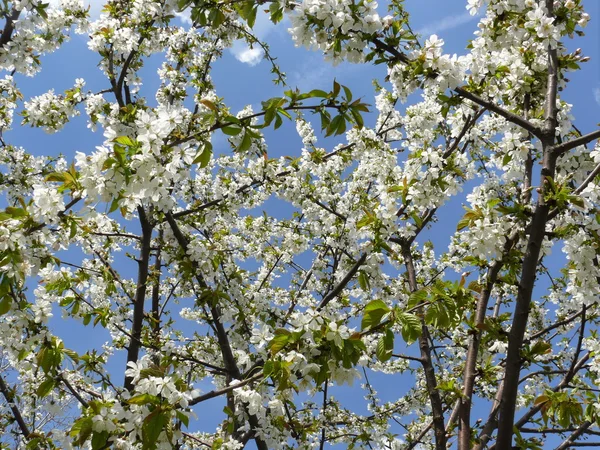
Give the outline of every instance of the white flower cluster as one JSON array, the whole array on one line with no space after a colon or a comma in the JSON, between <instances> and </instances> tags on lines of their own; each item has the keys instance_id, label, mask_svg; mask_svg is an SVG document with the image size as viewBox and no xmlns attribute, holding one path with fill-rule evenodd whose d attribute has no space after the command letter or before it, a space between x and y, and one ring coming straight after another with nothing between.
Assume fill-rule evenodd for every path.
<instances>
[{"instance_id":1,"label":"white flower cluster","mask_svg":"<svg viewBox=\"0 0 600 450\"><path fill-rule=\"evenodd\" d=\"M372 0L362 0L355 4L352 0L304 0L301 5L297 6L290 18L292 27L288 29L296 45L320 50L335 63L346 61L357 63L363 61L363 52L368 42L363 35L369 35L381 30L383 26L381 19L377 11L377 3Z\"/></svg>"},{"instance_id":2,"label":"white flower cluster","mask_svg":"<svg viewBox=\"0 0 600 450\"><path fill-rule=\"evenodd\" d=\"M23 124L29 124L33 127L40 127L49 133L54 133L60 130L71 118L80 114L79 110L76 109L77 105L84 100L82 90L85 84L84 79L77 79L74 87L63 95L56 95L53 90L39 96L31 98L29 101L25 102L25 110L23 113Z\"/></svg>"},{"instance_id":3,"label":"white flower cluster","mask_svg":"<svg viewBox=\"0 0 600 450\"><path fill-rule=\"evenodd\" d=\"M46 9L46 19L41 16L34 10L29 13L21 12L20 19L15 22L13 35L0 52L0 68L10 72L15 71L32 77L40 68L40 56L56 51L64 41L68 39L70 30L75 26L75 32L80 34L86 32L88 25L88 12L82 0L63 0L59 3ZM43 2L26 0L14 5L18 8L29 10L37 6L42 6Z\"/></svg>"},{"instance_id":4,"label":"white flower cluster","mask_svg":"<svg viewBox=\"0 0 600 450\"><path fill-rule=\"evenodd\" d=\"M12 124L14 111L17 106L17 102L22 96L14 83L13 77L7 74L0 82L0 130L5 131L10 129Z\"/></svg>"}]
</instances>

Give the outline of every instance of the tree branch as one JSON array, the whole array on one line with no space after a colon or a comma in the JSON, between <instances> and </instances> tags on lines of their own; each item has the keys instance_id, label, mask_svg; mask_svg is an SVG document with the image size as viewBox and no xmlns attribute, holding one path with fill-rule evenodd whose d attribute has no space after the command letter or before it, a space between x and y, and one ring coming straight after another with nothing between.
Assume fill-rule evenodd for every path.
<instances>
[{"instance_id":1,"label":"tree branch","mask_svg":"<svg viewBox=\"0 0 600 450\"><path fill-rule=\"evenodd\" d=\"M436 377L431 356L431 350L429 344L429 333L424 321L422 314L422 331L419 337L419 346L421 353L422 365L423 365L427 388L431 404L432 412L432 422L434 430L436 450L446 450L446 433L444 419L444 411L439 391L437 387ZM415 269L411 252L409 245L405 244L402 249L402 254L407 272L409 285L411 293L418 291L418 286Z\"/></svg>"},{"instance_id":2,"label":"tree branch","mask_svg":"<svg viewBox=\"0 0 600 450\"><path fill-rule=\"evenodd\" d=\"M142 206L138 206L138 211L142 232L140 255L138 263L138 273L136 290L134 299L131 338L128 348L127 357L127 363L133 362L137 362L139 355L144 314L144 305L146 297L149 268L149 264L151 249L152 227L144 209ZM126 376L124 386L130 392L134 389L132 377Z\"/></svg>"},{"instance_id":3,"label":"tree branch","mask_svg":"<svg viewBox=\"0 0 600 450\"><path fill-rule=\"evenodd\" d=\"M544 128L541 138L543 150L542 170L540 174L541 186L534 215L530 227L530 234L523 261L512 323L509 336L509 342L506 358L503 395L501 400L498 426L497 449L509 449L512 445L513 429L521 366L521 358L520 353L528 320L533 290L535 284L538 262L550 210L550 206L546 200L551 184L546 180L554 178L557 155L551 150L555 140L555 131L557 120L557 109L556 104L558 69L558 57L556 48L548 48L548 75L546 99ZM546 6L551 17L553 14L553 0L546 0Z\"/></svg>"},{"instance_id":4,"label":"tree branch","mask_svg":"<svg viewBox=\"0 0 600 450\"><path fill-rule=\"evenodd\" d=\"M600 130L597 130L588 134L572 140L553 146L550 150L559 156L576 147L580 146L585 145L597 139L600 139Z\"/></svg>"},{"instance_id":5,"label":"tree branch","mask_svg":"<svg viewBox=\"0 0 600 450\"><path fill-rule=\"evenodd\" d=\"M354 276L359 269L364 263L367 257L367 252L361 254L359 258L353 266L340 282L323 298L317 307L317 311L322 310L328 303L339 295Z\"/></svg>"},{"instance_id":6,"label":"tree branch","mask_svg":"<svg viewBox=\"0 0 600 450\"><path fill-rule=\"evenodd\" d=\"M10 16L6 18L5 26L1 35L0 36L0 47L4 47L11 39L14 31L14 24L18 19L22 10L17 10L13 8Z\"/></svg>"},{"instance_id":7,"label":"tree branch","mask_svg":"<svg viewBox=\"0 0 600 450\"><path fill-rule=\"evenodd\" d=\"M189 401L189 405L192 406L202 402L222 395L244 386L250 383L258 380L262 378L263 376L262 372L247 379L235 384L233 384L221 389L211 391L207 393L194 398Z\"/></svg>"},{"instance_id":8,"label":"tree branch","mask_svg":"<svg viewBox=\"0 0 600 450\"><path fill-rule=\"evenodd\" d=\"M23 418L19 409L15 402L14 395L8 388L4 381L3 377L0 375L0 392L2 393L6 400L15 420L17 423L21 432L26 439L31 434L29 429Z\"/></svg>"}]
</instances>

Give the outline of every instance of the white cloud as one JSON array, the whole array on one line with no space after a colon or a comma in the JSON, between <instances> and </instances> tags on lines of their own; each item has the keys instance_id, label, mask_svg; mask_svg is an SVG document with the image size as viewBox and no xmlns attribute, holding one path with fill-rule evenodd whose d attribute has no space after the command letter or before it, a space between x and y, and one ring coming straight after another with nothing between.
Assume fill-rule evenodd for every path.
<instances>
[{"instance_id":1,"label":"white cloud","mask_svg":"<svg viewBox=\"0 0 600 450\"><path fill-rule=\"evenodd\" d=\"M239 41L236 42L231 50L234 55L238 61L254 66L258 64L262 60L263 56L263 50L256 46L252 49L247 46ZM238 43L240 48L236 49L238 47Z\"/></svg>"},{"instance_id":2,"label":"white cloud","mask_svg":"<svg viewBox=\"0 0 600 450\"><path fill-rule=\"evenodd\" d=\"M248 45L242 40L238 40L234 44L231 51L238 61L254 66L261 62L263 54L262 50L259 45L254 45L254 48L250 49ZM256 19L252 32L257 39L264 40L276 27L270 20L269 15L260 9L259 8Z\"/></svg>"},{"instance_id":3,"label":"white cloud","mask_svg":"<svg viewBox=\"0 0 600 450\"><path fill-rule=\"evenodd\" d=\"M452 29L456 28L469 22L479 17L477 16L473 16L467 12L457 15L449 16L439 21L426 25L422 28L416 32L424 37L428 37L433 34L438 33Z\"/></svg>"},{"instance_id":4,"label":"white cloud","mask_svg":"<svg viewBox=\"0 0 600 450\"><path fill-rule=\"evenodd\" d=\"M600 105L600 88L595 88L594 90L593 88L594 97L598 105Z\"/></svg>"}]
</instances>

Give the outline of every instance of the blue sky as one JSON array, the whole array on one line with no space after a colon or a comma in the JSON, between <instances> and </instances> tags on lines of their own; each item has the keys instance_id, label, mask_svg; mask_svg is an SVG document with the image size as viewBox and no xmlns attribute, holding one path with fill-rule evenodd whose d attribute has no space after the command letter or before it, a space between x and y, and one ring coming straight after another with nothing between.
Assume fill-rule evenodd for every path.
<instances>
[{"instance_id":1,"label":"blue sky","mask_svg":"<svg viewBox=\"0 0 600 450\"><path fill-rule=\"evenodd\" d=\"M286 22L275 27L263 16L259 16L256 29L257 36L270 43L272 53L288 77L288 84L303 91L318 88L330 90L333 78L350 87L356 97L362 96L367 103L374 104L372 78L382 79L386 73L384 67L344 64L334 67L324 62L320 53L295 48L286 30ZM234 112L251 103L257 110L261 101L281 94L282 88L271 83L272 76L268 62L260 58L260 53L247 49L241 42L225 54L224 58L216 63L212 75L218 93ZM18 83L26 98L44 93L52 87L58 93L73 86L76 78L85 78L88 90L99 91L109 86L96 66L100 57L87 49L87 37L74 35L71 41L56 53L42 58L43 70L34 78L18 77ZM582 47L584 54L592 58L582 71L571 76L572 83L562 97L574 105L573 111L578 127L584 132L593 130L600 117L600 2L593 0L584 0L592 19L587 30L587 36L576 41L572 48ZM412 16L412 27L425 38L435 33L446 41L445 52L462 54L476 27L477 18L469 16L463 0L406 0L405 5ZM13 131L4 134L8 143L22 146L35 155L55 155L62 152L70 161L76 151L90 152L103 141L101 132L91 133L86 126L86 116L74 118L60 133L49 135L40 130L15 126ZM292 124L276 132L267 132L270 156L298 155L302 144ZM458 218L464 214L459 201L450 203L440 211L440 223L448 223L447 234L441 233L434 239L438 253L447 248L447 237L454 231ZM149 60L141 73L145 83L143 90L151 99L158 85L156 70L161 62L159 56ZM387 377L373 376L372 380L383 398L394 399L406 392L407 386L398 383L390 384ZM57 334L64 337L67 345L77 348L91 343L91 329L85 329L90 341L81 340L81 327L74 327L67 331L62 326ZM211 431L222 420L219 414L202 414L202 430ZM223 404L218 399L201 405L205 412L212 404L219 413ZM278 215L288 211L278 210L280 203L272 203L267 213ZM227 141L217 137L214 148L227 151ZM93 344L102 344L107 336L96 334L93 338ZM101 2L92 1L92 14L98 15ZM122 360L113 362L116 370L122 369ZM358 404L362 404L362 393L357 392ZM58 329L61 323L58 315L54 324ZM326 145L330 149L336 141L331 139ZM385 15L385 8L380 5L380 15ZM374 123L374 116L367 118L367 123ZM122 374L116 375L116 382L121 382ZM209 384L202 387L211 390ZM554 252L560 256L558 249Z\"/></svg>"}]
</instances>

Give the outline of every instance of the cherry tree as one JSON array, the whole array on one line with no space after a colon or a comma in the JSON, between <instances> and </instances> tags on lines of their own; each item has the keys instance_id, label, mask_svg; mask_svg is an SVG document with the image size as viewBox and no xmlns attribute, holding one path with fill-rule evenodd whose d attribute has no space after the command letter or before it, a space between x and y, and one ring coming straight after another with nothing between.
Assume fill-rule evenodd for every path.
<instances>
[{"instance_id":1,"label":"cherry tree","mask_svg":"<svg viewBox=\"0 0 600 450\"><path fill-rule=\"evenodd\" d=\"M0 425L2 449L199 449L373 448L382 449L564 449L593 443L600 430L598 307L600 225L600 130L579 130L561 93L570 89L567 76L588 59L581 50L568 50L590 20L581 0L467 0L467 10L480 18L477 31L462 56L446 54L440 37L415 35L402 0L392 0L386 9L369 0L108 0L100 17L92 19L81 0L62 0L49 5L37 0L5 1L0 6L5 22L0 39L0 117L3 208L0 212ZM294 43L322 53L330 63L378 64L388 75L375 84L374 99L355 98L350 88L332 79L329 90L300 90L289 83L268 46L252 30L260 13L287 30ZM238 39L261 51L281 90L278 97L251 99L262 107L233 111L216 89L210 70ZM25 98L19 85L25 77L41 77L42 57L59 49L73 33L85 34L107 87L92 92L81 77L67 90ZM78 153L65 156L10 144L10 130L23 125L57 133L77 114L104 140L98 148L81 141ZM303 145L282 158L269 157L267 137L294 127ZM147 97L140 73L150 58L162 58L159 89ZM105 342L82 350L69 347L68 329L75 324L89 336L104 336ZM401 396L391 399L377 393L378 386L403 385ZM448 224L443 211L465 203L460 221ZM277 200L290 206L287 217L274 216L268 203ZM215 430L202 425L208 415L221 417ZM442 243L428 239L432 232L450 236ZM549 268L563 261L550 253L564 253L564 268ZM225 135L227 148L214 143Z\"/></svg>"}]
</instances>

